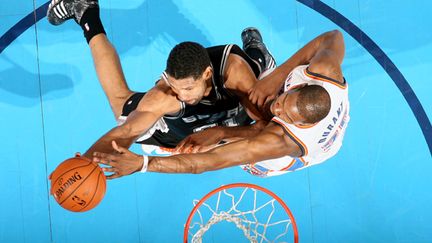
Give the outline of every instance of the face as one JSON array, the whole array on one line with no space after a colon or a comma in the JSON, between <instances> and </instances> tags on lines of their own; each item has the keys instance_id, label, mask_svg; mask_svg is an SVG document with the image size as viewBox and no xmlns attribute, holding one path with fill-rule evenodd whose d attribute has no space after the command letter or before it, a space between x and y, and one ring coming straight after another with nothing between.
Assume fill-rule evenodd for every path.
<instances>
[{"instance_id":1,"label":"face","mask_svg":"<svg viewBox=\"0 0 432 243\"><path fill-rule=\"evenodd\" d=\"M176 79L169 75L167 75L168 79L168 83L173 91L177 96L179 100L184 102L189 105L195 105L199 103L204 96L208 95L210 91L208 87L208 80L212 74L210 69L210 75L209 77L207 69L200 78L195 79L192 77L181 79Z\"/></svg>"},{"instance_id":2,"label":"face","mask_svg":"<svg viewBox=\"0 0 432 243\"><path fill-rule=\"evenodd\" d=\"M299 113L296 103L299 94L298 89L293 89L288 91L287 91L282 94L273 101L270 107L270 110L273 115L277 116L286 122L290 124L299 125L310 125L305 123L303 117Z\"/></svg>"}]
</instances>

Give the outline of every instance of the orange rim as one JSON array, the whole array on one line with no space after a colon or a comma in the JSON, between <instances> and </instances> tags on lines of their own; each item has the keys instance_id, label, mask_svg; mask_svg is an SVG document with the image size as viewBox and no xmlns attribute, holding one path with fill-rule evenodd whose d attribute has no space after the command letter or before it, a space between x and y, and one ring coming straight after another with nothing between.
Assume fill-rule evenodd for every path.
<instances>
[{"instance_id":1,"label":"orange rim","mask_svg":"<svg viewBox=\"0 0 432 243\"><path fill-rule=\"evenodd\" d=\"M291 221L293 227L294 237L294 243L298 243L298 235L297 226L293 215L288 207L281 198L269 190L265 188L253 184L245 183L234 183L232 184L224 185L210 192L203 197L194 207L189 215L185 225L184 232L184 243L188 243L188 237L189 227L192 219L194 215L200 206L209 198L220 191L227 189L235 188L240 187L246 187L255 189L263 192L276 199L279 203L284 209L288 215Z\"/></svg>"}]
</instances>

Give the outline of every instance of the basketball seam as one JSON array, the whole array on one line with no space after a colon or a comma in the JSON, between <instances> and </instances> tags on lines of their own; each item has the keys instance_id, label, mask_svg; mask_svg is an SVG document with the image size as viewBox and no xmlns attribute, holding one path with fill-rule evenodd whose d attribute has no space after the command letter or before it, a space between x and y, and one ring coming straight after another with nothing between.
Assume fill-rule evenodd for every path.
<instances>
[{"instance_id":1,"label":"basketball seam","mask_svg":"<svg viewBox=\"0 0 432 243\"><path fill-rule=\"evenodd\" d=\"M80 210L78 211L82 212L88 205L90 205L94 198L96 193L97 193L97 191L99 187L99 182L100 176L102 172L99 172L99 174L97 180L97 185L95 190L94 191L94 195L93 193L92 197L86 206L85 206Z\"/></svg>"},{"instance_id":2,"label":"basketball seam","mask_svg":"<svg viewBox=\"0 0 432 243\"><path fill-rule=\"evenodd\" d=\"M85 167L91 164L93 162L89 161L89 164L76 167L73 168L66 171L58 176L56 180L51 184L56 184L57 181L65 174L75 169Z\"/></svg>"},{"instance_id":3,"label":"basketball seam","mask_svg":"<svg viewBox=\"0 0 432 243\"><path fill-rule=\"evenodd\" d=\"M78 185L77 186L64 200L60 203L58 204L62 205L65 201L66 200L80 187L80 185L84 183L89 177L93 172L94 170L98 168L98 166L96 166L82 182Z\"/></svg>"}]
</instances>

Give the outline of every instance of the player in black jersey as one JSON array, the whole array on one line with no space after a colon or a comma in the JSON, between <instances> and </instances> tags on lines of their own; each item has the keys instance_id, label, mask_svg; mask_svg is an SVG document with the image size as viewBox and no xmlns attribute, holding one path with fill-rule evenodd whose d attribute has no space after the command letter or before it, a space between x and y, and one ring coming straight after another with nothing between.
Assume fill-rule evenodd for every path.
<instances>
[{"instance_id":1,"label":"player in black jersey","mask_svg":"<svg viewBox=\"0 0 432 243\"><path fill-rule=\"evenodd\" d=\"M160 82L171 89L179 97L173 101L181 107L174 113L166 114L158 120L152 130L139 136L136 141L142 144L149 144L172 148L177 146L180 151L189 149L191 144L210 145L226 137L223 133L229 129L219 127L230 127L249 124L251 121L241 104L249 105L247 98L245 90L247 83L239 77L235 58L239 58L240 66L250 66L253 72L250 81L261 73L258 67L237 45L226 45L211 47L205 49L196 43L184 42L174 47L169 56L166 70L162 75ZM123 108L121 119L124 119L142 103L153 92L150 89L149 93L136 93L127 100ZM205 82L196 82L200 77L201 70L204 70ZM186 136L200 131L204 132L189 137L183 140ZM240 131L236 136L243 136ZM212 141L210 133L215 137ZM204 141L197 141L202 137ZM228 138L234 135L228 134ZM144 150L149 146L143 146ZM238 78L233 79L234 75Z\"/></svg>"},{"instance_id":2,"label":"player in black jersey","mask_svg":"<svg viewBox=\"0 0 432 243\"><path fill-rule=\"evenodd\" d=\"M216 144L223 138L238 137L243 137L259 131L263 124L263 116L248 99L248 92L254 85L259 75L269 65L263 60L252 61L240 48L234 45L227 45L205 49L201 45L191 42L185 42L174 47L169 56L166 69L161 78L147 93L136 93L130 90L125 81L118 55L106 36L99 14L98 0L53 0L49 6L47 16L50 23L58 25L69 19L74 19L82 28L86 39L89 44L99 80L112 108L114 114L120 125L112 129L98 140L83 156L91 158L94 151L110 153L114 152L110 141L114 140L123 147L128 148L135 140L142 143L174 148L180 143L180 150L197 151L191 145L198 144L208 146ZM230 129L230 126L249 125L251 120L246 116L245 111L256 123L248 128ZM201 131L200 136L186 136ZM264 60L269 59L265 52Z\"/></svg>"}]
</instances>

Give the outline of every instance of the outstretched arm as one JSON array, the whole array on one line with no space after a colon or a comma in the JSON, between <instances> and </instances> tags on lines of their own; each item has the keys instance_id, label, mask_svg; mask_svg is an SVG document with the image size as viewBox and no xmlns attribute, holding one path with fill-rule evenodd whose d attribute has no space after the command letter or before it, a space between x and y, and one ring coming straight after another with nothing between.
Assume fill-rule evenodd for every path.
<instances>
[{"instance_id":1,"label":"outstretched arm","mask_svg":"<svg viewBox=\"0 0 432 243\"><path fill-rule=\"evenodd\" d=\"M205 153L189 154L183 154L166 157L154 157L150 158L148 170L152 172L173 173L192 173L196 174L225 168L243 164L256 162L268 159L281 157L290 153L290 151L285 142L282 136L279 135L266 129L257 136L240 140L229 144L218 147Z\"/></svg>"},{"instance_id":2,"label":"outstretched arm","mask_svg":"<svg viewBox=\"0 0 432 243\"><path fill-rule=\"evenodd\" d=\"M166 157L151 157L148 166L148 171L164 173L200 173L229 167L244 164L256 162L269 159L278 158L286 155L299 156L301 152L297 145L291 140L285 136L281 127L272 123L256 136L244 139L221 146L204 153L188 154L182 154ZM107 178L116 178L136 172L141 170L143 166L143 156L135 154L126 149L119 147L116 154L110 154L95 152L94 161L100 163L111 166L112 167L105 167L104 171L114 173Z\"/></svg>"},{"instance_id":3,"label":"outstretched arm","mask_svg":"<svg viewBox=\"0 0 432 243\"><path fill-rule=\"evenodd\" d=\"M111 145L111 141L116 140L121 147L129 148L137 137L147 131L160 117L159 115L151 112L145 112L133 111L130 115L124 124L121 125L112 129L95 142L83 156L91 159L93 152L98 151L106 153L114 152Z\"/></svg>"},{"instance_id":4,"label":"outstretched arm","mask_svg":"<svg viewBox=\"0 0 432 243\"><path fill-rule=\"evenodd\" d=\"M115 152L114 151L111 145L111 141L116 140L121 147L129 148L138 136L144 133L154 125L163 115L177 112L180 108L180 105L177 99L173 96L166 93L158 87L153 87L143 98L140 102L136 110L129 115L125 123L120 126L114 128L99 139L83 156L87 157L91 159L93 152L97 151L107 153Z\"/></svg>"},{"instance_id":5,"label":"outstretched arm","mask_svg":"<svg viewBox=\"0 0 432 243\"><path fill-rule=\"evenodd\" d=\"M178 144L175 149L176 153L191 153L204 152L209 150L223 143L230 142L249 137L257 135L265 126L268 122L262 121L256 121L254 124L245 126L228 127L218 126L206 129L206 130L189 135Z\"/></svg>"},{"instance_id":6,"label":"outstretched arm","mask_svg":"<svg viewBox=\"0 0 432 243\"><path fill-rule=\"evenodd\" d=\"M296 67L300 65L310 64L312 65L313 60L323 56L329 52L333 52L335 56L334 62L341 64L344 56L344 46L343 37L340 31L336 30L326 32L320 35L308 43L266 77L259 81L251 92L249 97L251 101L261 107L267 102L275 98L290 72Z\"/></svg>"}]
</instances>

